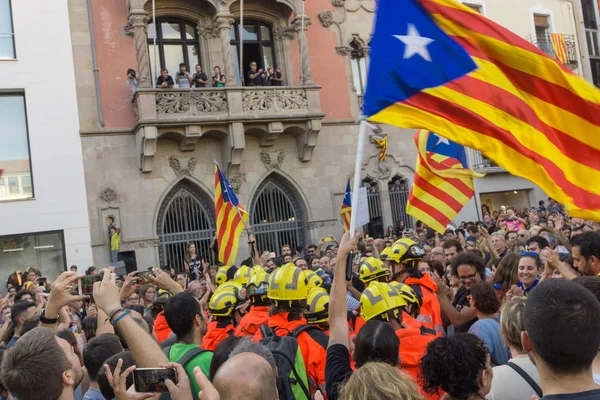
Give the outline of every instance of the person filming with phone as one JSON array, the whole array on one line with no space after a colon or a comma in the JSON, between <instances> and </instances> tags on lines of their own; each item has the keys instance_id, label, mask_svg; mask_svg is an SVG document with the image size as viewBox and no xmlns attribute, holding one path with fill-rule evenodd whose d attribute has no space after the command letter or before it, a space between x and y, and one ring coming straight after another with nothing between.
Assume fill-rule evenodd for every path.
<instances>
[{"instance_id":1,"label":"person filming with phone","mask_svg":"<svg viewBox=\"0 0 600 400\"><path fill-rule=\"evenodd\" d=\"M185 88L189 89L194 81L194 80L187 70L187 68L185 64L180 62L179 67L179 71L176 76L176 81L178 84L180 89L181 88Z\"/></svg>"}]
</instances>

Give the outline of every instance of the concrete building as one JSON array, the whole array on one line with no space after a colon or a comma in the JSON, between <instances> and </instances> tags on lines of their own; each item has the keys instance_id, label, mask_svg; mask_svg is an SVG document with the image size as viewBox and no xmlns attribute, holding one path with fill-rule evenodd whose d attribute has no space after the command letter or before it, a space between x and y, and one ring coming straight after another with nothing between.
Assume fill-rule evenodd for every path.
<instances>
[{"instance_id":1,"label":"concrete building","mask_svg":"<svg viewBox=\"0 0 600 400\"><path fill-rule=\"evenodd\" d=\"M210 254L209 245L214 235L214 158L224 169L246 210L260 250L269 249L278 252L283 244L303 245L342 231L339 212L347 180L352 177L360 113L366 80L369 44L376 2L368 0L276 0L244 0L244 30L240 32L240 3L233 0L157 0L154 16L150 0L69 0L70 18L94 262L105 266L110 260L109 226L115 223L121 227L120 258L128 260L136 259L139 268L161 265L182 266L186 243L193 241L203 254ZM377 235L401 219L410 226L413 221L403 212L413 177L416 154L412 140L415 131L376 125L374 132L390 137L386 161L378 162L379 147L371 140L366 145L361 180L369 188L370 232ZM212 85L202 89L153 88L162 67L175 79L182 62L192 74L198 63ZM241 85L251 60L264 69L272 67L281 71L285 86L257 87ZM560 32L575 35L576 18L567 1L545 0L540 3L552 11L552 22ZM534 22L535 1L512 1L519 6L518 33L524 36L536 33ZM515 11L505 6L506 1L490 1L480 7L501 10L510 28ZM504 174L493 191L516 190L508 179L519 179ZM212 77L217 66L226 79L224 87L217 87ZM126 75L129 68L137 70L137 91ZM246 245L243 239L238 258L248 257ZM240 33L244 39L240 74ZM529 182L525 188L543 198Z\"/></svg>"},{"instance_id":2,"label":"concrete building","mask_svg":"<svg viewBox=\"0 0 600 400\"><path fill-rule=\"evenodd\" d=\"M5 282L8 276L17 270L24 271L27 266L41 270L43 276L53 281L58 273L73 264L79 265L81 272L92 263L89 227L75 85L67 0L51 0L36 3L33 14L31 2L3 0L0 4L0 168L3 172L0 178L0 282Z\"/></svg>"}]
</instances>

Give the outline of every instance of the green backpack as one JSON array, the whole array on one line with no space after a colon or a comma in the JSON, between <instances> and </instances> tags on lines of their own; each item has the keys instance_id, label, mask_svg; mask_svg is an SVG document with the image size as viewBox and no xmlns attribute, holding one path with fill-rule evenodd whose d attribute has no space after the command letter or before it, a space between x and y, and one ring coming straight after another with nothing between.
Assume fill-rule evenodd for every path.
<instances>
[{"instance_id":1,"label":"green backpack","mask_svg":"<svg viewBox=\"0 0 600 400\"><path fill-rule=\"evenodd\" d=\"M264 339L259 340L261 344L269 348L274 357L278 370L277 386L280 400L311 400L310 393L308 388L309 380L299 344L296 338L298 334L307 329L303 326L299 327L287 336L276 336L272 328L265 324L260 329Z\"/></svg>"}]
</instances>

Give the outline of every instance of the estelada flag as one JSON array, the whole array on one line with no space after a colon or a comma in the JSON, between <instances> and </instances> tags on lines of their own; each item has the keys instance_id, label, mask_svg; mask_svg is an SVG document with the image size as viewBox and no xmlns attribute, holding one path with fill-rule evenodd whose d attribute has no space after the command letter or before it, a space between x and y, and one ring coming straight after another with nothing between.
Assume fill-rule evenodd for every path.
<instances>
[{"instance_id":1,"label":"estelada flag","mask_svg":"<svg viewBox=\"0 0 600 400\"><path fill-rule=\"evenodd\" d=\"M413 185L410 192L406 209L407 213L439 232L444 233L448 225L474 195L473 178L484 176L468 168L465 148L460 145L438 135L421 129L414 137L418 153Z\"/></svg>"},{"instance_id":2,"label":"estelada flag","mask_svg":"<svg viewBox=\"0 0 600 400\"><path fill-rule=\"evenodd\" d=\"M523 177L537 184L551 197L564 204L571 215L587 219L600 220L600 178L600 91L527 41L455 0L380 0L370 52L370 67L363 111L371 121L418 129L424 128L462 145L476 149L512 174Z\"/></svg>"},{"instance_id":3,"label":"estelada flag","mask_svg":"<svg viewBox=\"0 0 600 400\"><path fill-rule=\"evenodd\" d=\"M352 209L351 198L351 192L350 179L348 179L347 186L340 213L343 223L344 233L350 229L350 225Z\"/></svg>"}]
</instances>

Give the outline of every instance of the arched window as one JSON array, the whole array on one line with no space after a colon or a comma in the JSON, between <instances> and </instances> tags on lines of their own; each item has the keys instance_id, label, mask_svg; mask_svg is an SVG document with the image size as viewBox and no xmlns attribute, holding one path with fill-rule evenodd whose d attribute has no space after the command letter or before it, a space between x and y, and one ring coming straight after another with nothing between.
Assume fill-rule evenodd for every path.
<instances>
[{"instance_id":1,"label":"arched window","mask_svg":"<svg viewBox=\"0 0 600 400\"><path fill-rule=\"evenodd\" d=\"M242 66L245 75L249 68L249 64L253 61L257 63L257 68L266 70L269 67L277 68L271 25L262 22L245 20L243 32L243 59ZM239 54L240 30L239 21L236 21L231 27L230 34L232 50L234 57L234 72L237 82L241 84L239 73L240 69L239 64Z\"/></svg>"},{"instance_id":2,"label":"arched window","mask_svg":"<svg viewBox=\"0 0 600 400\"><path fill-rule=\"evenodd\" d=\"M253 231L255 235L259 251L270 250L279 255L283 245L288 244L293 248L305 245L304 238L306 227L306 222L302 208L294 192L282 178L274 174L266 178L259 186L253 200L250 214Z\"/></svg>"},{"instance_id":3,"label":"arched window","mask_svg":"<svg viewBox=\"0 0 600 400\"><path fill-rule=\"evenodd\" d=\"M182 271L185 257L186 243L193 242L196 246L198 254L202 254L211 262L215 261L214 253L210 248L210 243L215 233L215 216L212 199L194 184L184 179L176 185L168 194L161 205L157 222L157 231L160 242L159 249L160 262L164 266L169 266Z\"/></svg>"},{"instance_id":4,"label":"arched window","mask_svg":"<svg viewBox=\"0 0 600 400\"><path fill-rule=\"evenodd\" d=\"M362 186L366 187L370 221L368 225L365 228L366 233L373 237L383 237L384 231L382 213L382 207L379 184L378 182L369 178L367 178L362 181Z\"/></svg>"},{"instance_id":5,"label":"arched window","mask_svg":"<svg viewBox=\"0 0 600 400\"><path fill-rule=\"evenodd\" d=\"M350 43L351 53L351 60L353 79L354 86L356 90L357 95L364 95L366 89L368 60L368 51L357 37L354 37Z\"/></svg>"},{"instance_id":6,"label":"arched window","mask_svg":"<svg viewBox=\"0 0 600 400\"><path fill-rule=\"evenodd\" d=\"M149 55L153 79L156 79L160 73L160 69L165 68L169 69L169 73L175 80L175 75L179 70L179 64L183 62L192 75L195 65L199 63L199 43L196 25L193 23L180 18L156 18L156 28L151 21L148 25L148 35ZM160 65L160 68L155 68L154 61L154 38L156 35L157 57L157 61Z\"/></svg>"},{"instance_id":7,"label":"arched window","mask_svg":"<svg viewBox=\"0 0 600 400\"><path fill-rule=\"evenodd\" d=\"M406 213L406 208L410 191L408 180L400 176L396 176L389 182L388 186L390 201L392 212L392 216L394 227L397 226L398 221L403 221L405 227L412 227L412 220Z\"/></svg>"}]
</instances>

